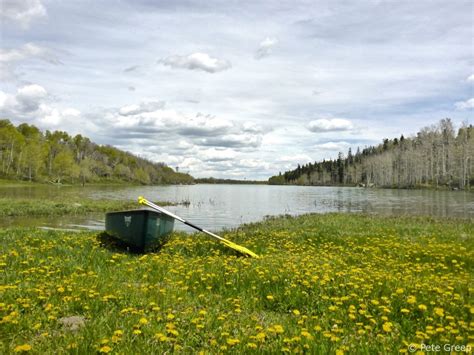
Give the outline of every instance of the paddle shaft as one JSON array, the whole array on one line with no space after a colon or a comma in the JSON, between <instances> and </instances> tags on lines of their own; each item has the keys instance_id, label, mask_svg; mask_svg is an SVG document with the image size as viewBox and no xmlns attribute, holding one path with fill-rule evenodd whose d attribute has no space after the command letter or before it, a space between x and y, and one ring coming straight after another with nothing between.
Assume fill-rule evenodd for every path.
<instances>
[{"instance_id":1,"label":"paddle shaft","mask_svg":"<svg viewBox=\"0 0 474 355\"><path fill-rule=\"evenodd\" d=\"M189 226L199 231L209 235L224 242L228 242L227 240L217 235L202 228L191 223L176 215L160 206L157 205L143 198L140 198L139 202L148 206L175 219L176 219Z\"/></svg>"}]
</instances>

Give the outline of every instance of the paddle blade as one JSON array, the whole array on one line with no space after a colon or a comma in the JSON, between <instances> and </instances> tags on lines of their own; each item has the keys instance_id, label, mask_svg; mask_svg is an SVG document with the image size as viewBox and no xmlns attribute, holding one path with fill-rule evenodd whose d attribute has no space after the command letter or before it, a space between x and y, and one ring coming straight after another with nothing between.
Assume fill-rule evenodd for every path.
<instances>
[{"instance_id":1,"label":"paddle blade","mask_svg":"<svg viewBox=\"0 0 474 355\"><path fill-rule=\"evenodd\" d=\"M230 248L235 250L239 252L244 255L256 258L259 258L259 256L250 250L242 246L236 244L227 240L222 242L224 244Z\"/></svg>"}]
</instances>

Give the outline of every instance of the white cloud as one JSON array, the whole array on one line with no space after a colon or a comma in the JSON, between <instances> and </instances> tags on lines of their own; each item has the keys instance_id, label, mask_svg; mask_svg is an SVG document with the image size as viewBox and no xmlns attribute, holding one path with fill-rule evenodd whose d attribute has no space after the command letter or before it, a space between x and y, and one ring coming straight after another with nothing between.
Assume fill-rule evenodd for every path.
<instances>
[{"instance_id":1,"label":"white cloud","mask_svg":"<svg viewBox=\"0 0 474 355\"><path fill-rule=\"evenodd\" d=\"M347 131L353 129L353 125L350 121L346 119L336 118L330 119L319 119L311 121L308 126L308 129L313 132L324 132L343 131Z\"/></svg>"},{"instance_id":2,"label":"white cloud","mask_svg":"<svg viewBox=\"0 0 474 355\"><path fill-rule=\"evenodd\" d=\"M203 162L199 159L192 157L188 157L190 158L185 158L180 164L180 168L195 170L202 168L202 164Z\"/></svg>"},{"instance_id":3,"label":"white cloud","mask_svg":"<svg viewBox=\"0 0 474 355\"><path fill-rule=\"evenodd\" d=\"M27 85L18 89L15 99L17 104L16 110L26 113L37 111L41 103L48 95L46 90L42 86L35 84Z\"/></svg>"},{"instance_id":4,"label":"white cloud","mask_svg":"<svg viewBox=\"0 0 474 355\"><path fill-rule=\"evenodd\" d=\"M31 22L32 22L47 15L47 11L40 0L1 0L1 6L0 17L5 20L10 21L20 26L21 28L26 29L30 26Z\"/></svg>"},{"instance_id":5,"label":"white cloud","mask_svg":"<svg viewBox=\"0 0 474 355\"><path fill-rule=\"evenodd\" d=\"M136 71L136 70L140 68L140 66L138 65L132 65L134 66L130 66L124 69L123 72L127 73Z\"/></svg>"},{"instance_id":6,"label":"white cloud","mask_svg":"<svg viewBox=\"0 0 474 355\"><path fill-rule=\"evenodd\" d=\"M305 154L296 154L292 155L284 155L280 157L278 157L277 161L284 163L293 163L291 164L298 163L303 163L312 162L313 160L309 155Z\"/></svg>"},{"instance_id":7,"label":"white cloud","mask_svg":"<svg viewBox=\"0 0 474 355\"><path fill-rule=\"evenodd\" d=\"M264 171L270 169L271 164L267 162L262 161L261 159L252 158L249 158L245 159L240 159L237 164L239 168L243 168L248 171L249 170Z\"/></svg>"},{"instance_id":8,"label":"white cloud","mask_svg":"<svg viewBox=\"0 0 474 355\"><path fill-rule=\"evenodd\" d=\"M193 70L201 70L210 73L214 73L222 71L231 68L231 63L226 60L214 58L210 56L206 53L197 52L186 56L181 56L177 55L168 57L158 61L164 65L169 66L173 68L177 68Z\"/></svg>"},{"instance_id":9,"label":"white cloud","mask_svg":"<svg viewBox=\"0 0 474 355\"><path fill-rule=\"evenodd\" d=\"M0 48L0 79L7 81L15 78L15 72L18 65L21 62L33 59L37 59L55 65L61 64L61 63L53 51L48 48L31 43L28 43L18 48L4 49Z\"/></svg>"},{"instance_id":10,"label":"white cloud","mask_svg":"<svg viewBox=\"0 0 474 355\"><path fill-rule=\"evenodd\" d=\"M200 163L192 173L198 175L216 172L216 177L244 174L249 177L263 177L287 168L287 163L278 161L279 156L288 156L293 169L298 162L320 160L335 156L334 152L314 146L328 142L347 141L355 147L380 142L381 138L413 134L421 127L435 123L441 117L451 117L456 124L469 118L468 103L454 103L472 98L472 67L466 58L471 58L472 27L471 4L467 1L389 1L335 2L328 6L327 2L213 2L213 6L203 6L194 0L181 2L179 14L170 12L169 2L140 1L132 7L130 0L109 3L96 0L93 7L102 16L92 16L87 2L40 0L48 10L49 20L36 16L29 23L33 30L20 32L2 17L2 45L0 71L7 73L1 79L0 107L14 108L7 116L2 109L1 116L20 122L39 122L41 116L58 129L69 131L79 128L94 141L116 145L145 154L142 141L154 147L152 154L159 161L180 163L185 158L200 157L201 151L227 149L237 152L235 159ZM26 83L38 83L51 94L23 106L18 103L15 85L22 86ZM311 119L349 118L356 128L350 131L325 131L329 125L316 124L317 134L307 129ZM238 164L242 159L254 159L270 162L273 171L269 174L262 169L241 168ZM152 112L142 107L141 98L157 98L167 102L167 106ZM83 113L74 119L63 112L70 106ZM68 52L67 65L53 67L58 61L53 54L61 57ZM36 1L8 0L11 6L40 3ZM8 73L13 73L14 82L4 80ZM38 50L34 46L43 48L54 45L49 52ZM196 52L205 53L200 59L189 55ZM233 70L218 71L226 66L234 63ZM168 65L155 63L160 58L166 58ZM213 115L195 118L198 111ZM177 53L179 58L166 57ZM26 112L27 107L39 109Z\"/></svg>"},{"instance_id":11,"label":"white cloud","mask_svg":"<svg viewBox=\"0 0 474 355\"><path fill-rule=\"evenodd\" d=\"M17 89L16 94L12 95L1 91L0 98L0 113L6 116L16 116L23 117L26 115L35 113L40 107L48 95L47 91L42 86L34 84L26 85Z\"/></svg>"},{"instance_id":12,"label":"white cloud","mask_svg":"<svg viewBox=\"0 0 474 355\"><path fill-rule=\"evenodd\" d=\"M140 103L141 104L136 104L128 105L121 107L119 111L120 115L125 116L135 115L147 112L151 112L155 111L164 107L165 103L164 101L149 100L145 100Z\"/></svg>"},{"instance_id":13,"label":"white cloud","mask_svg":"<svg viewBox=\"0 0 474 355\"><path fill-rule=\"evenodd\" d=\"M199 152L199 158L205 161L217 162L226 161L232 160L236 158L237 154L235 151L228 149L221 150L223 149L210 148L212 149L206 149Z\"/></svg>"},{"instance_id":14,"label":"white cloud","mask_svg":"<svg viewBox=\"0 0 474 355\"><path fill-rule=\"evenodd\" d=\"M263 128L259 125L258 125L253 122L250 122L248 121L243 123L243 130L244 132L257 133L261 133L263 132Z\"/></svg>"},{"instance_id":15,"label":"white cloud","mask_svg":"<svg viewBox=\"0 0 474 355\"><path fill-rule=\"evenodd\" d=\"M456 109L460 110L464 110L473 109L474 107L474 98L472 98L465 101L460 101L455 103L455 105Z\"/></svg>"},{"instance_id":16,"label":"white cloud","mask_svg":"<svg viewBox=\"0 0 474 355\"><path fill-rule=\"evenodd\" d=\"M159 154L165 146L168 152L176 154L185 154L201 155L210 161L226 161L233 157L236 151L253 151L261 146L264 133L258 125L251 121L242 123L208 114L199 113L191 115L166 107L161 101L150 100L146 105L144 100L139 104L135 104L124 106L119 109L107 109L104 114L95 114L97 127L100 132L93 132L108 137L109 142L122 142L137 140L146 141L149 149Z\"/></svg>"},{"instance_id":17,"label":"white cloud","mask_svg":"<svg viewBox=\"0 0 474 355\"><path fill-rule=\"evenodd\" d=\"M351 145L347 142L343 141L339 141L335 142L328 142L321 144L316 145L314 146L318 149L330 151L336 151L338 152L347 150L350 146Z\"/></svg>"},{"instance_id":18,"label":"white cloud","mask_svg":"<svg viewBox=\"0 0 474 355\"><path fill-rule=\"evenodd\" d=\"M16 94L9 94L0 91L0 116L10 119L15 122L29 122L38 126L44 129L55 129L61 127L65 127L69 133L76 132L80 129L90 125L90 123L80 121L81 116L81 112L74 108L67 108L63 109L50 104L50 95L44 87L36 84L30 84L18 88Z\"/></svg>"},{"instance_id":19,"label":"white cloud","mask_svg":"<svg viewBox=\"0 0 474 355\"><path fill-rule=\"evenodd\" d=\"M0 92L0 111L5 106L7 102L8 96L5 92L1 91Z\"/></svg>"},{"instance_id":20,"label":"white cloud","mask_svg":"<svg viewBox=\"0 0 474 355\"><path fill-rule=\"evenodd\" d=\"M23 60L34 57L41 59L52 64L60 64L60 62L54 53L49 49L45 47L32 43L27 43L22 46L18 48L8 49L0 49L0 62L5 63L17 62Z\"/></svg>"},{"instance_id":21,"label":"white cloud","mask_svg":"<svg viewBox=\"0 0 474 355\"><path fill-rule=\"evenodd\" d=\"M466 80L469 82L474 82L474 74L473 74L469 76Z\"/></svg>"},{"instance_id":22,"label":"white cloud","mask_svg":"<svg viewBox=\"0 0 474 355\"><path fill-rule=\"evenodd\" d=\"M39 125L42 127L53 128L53 129L57 128L66 124L71 124L70 129L74 126L74 124L78 125L78 120L82 114L79 110L72 108L67 108L63 110L46 105L41 105L41 113L42 113L38 119ZM72 133L69 130L68 133Z\"/></svg>"},{"instance_id":23,"label":"white cloud","mask_svg":"<svg viewBox=\"0 0 474 355\"><path fill-rule=\"evenodd\" d=\"M205 138L198 140L198 144L206 146L229 147L239 148L245 147L249 147L256 148L260 146L262 142L262 136L245 133L239 133L235 134L230 134L219 136Z\"/></svg>"},{"instance_id":24,"label":"white cloud","mask_svg":"<svg viewBox=\"0 0 474 355\"><path fill-rule=\"evenodd\" d=\"M260 44L255 54L255 58L257 59L261 59L271 54L272 50L273 47L278 43L278 39L274 38L266 37Z\"/></svg>"}]
</instances>

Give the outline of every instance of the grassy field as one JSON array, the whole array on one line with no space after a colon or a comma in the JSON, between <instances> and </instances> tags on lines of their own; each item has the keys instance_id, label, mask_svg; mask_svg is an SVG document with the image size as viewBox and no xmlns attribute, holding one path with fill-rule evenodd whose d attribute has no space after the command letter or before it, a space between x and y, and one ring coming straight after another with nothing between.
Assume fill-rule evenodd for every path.
<instances>
[{"instance_id":1,"label":"grassy field","mask_svg":"<svg viewBox=\"0 0 474 355\"><path fill-rule=\"evenodd\" d=\"M93 233L69 233L31 229L0 230L1 268L0 304L2 353L29 351L36 353L161 353L168 351L191 353L251 353L300 352L315 353L388 353L409 352L425 344L462 346L473 342L473 311L474 224L468 221L419 218L386 218L355 215L330 214L277 218L228 232L226 236L260 254L259 260L240 257L203 235L188 235L176 233L161 251L144 255L128 253Z\"/></svg>"},{"instance_id":2,"label":"grassy field","mask_svg":"<svg viewBox=\"0 0 474 355\"><path fill-rule=\"evenodd\" d=\"M0 198L0 217L36 216L49 216L76 215L82 215L91 212L106 212L115 210L130 209L135 209L140 208L136 201L128 200L98 200L79 198L75 198L70 201L47 199L22 199ZM171 205L169 202L156 202L163 206Z\"/></svg>"}]
</instances>

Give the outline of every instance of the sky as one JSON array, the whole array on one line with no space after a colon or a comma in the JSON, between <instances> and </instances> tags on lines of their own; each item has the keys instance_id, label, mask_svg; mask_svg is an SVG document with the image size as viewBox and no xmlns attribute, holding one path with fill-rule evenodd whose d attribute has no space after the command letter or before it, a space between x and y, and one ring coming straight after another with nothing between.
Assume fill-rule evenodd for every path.
<instances>
[{"instance_id":1,"label":"sky","mask_svg":"<svg viewBox=\"0 0 474 355\"><path fill-rule=\"evenodd\" d=\"M463 122L473 123L474 95L474 3L470 0L347 0L308 1L184 0L84 0L70 1L48 0L0 0L0 116L17 124L26 122L48 130L64 130L71 134L81 134L100 144L109 144L151 160L161 162L197 177L264 179L302 164L337 157L338 153L380 143L382 139L413 135L421 129L449 116L457 127Z\"/></svg>"}]
</instances>

